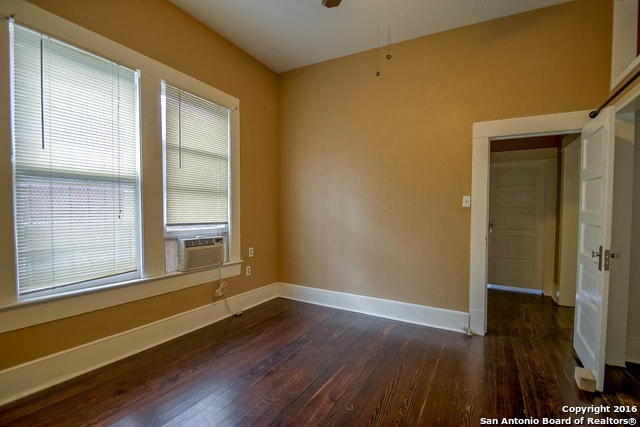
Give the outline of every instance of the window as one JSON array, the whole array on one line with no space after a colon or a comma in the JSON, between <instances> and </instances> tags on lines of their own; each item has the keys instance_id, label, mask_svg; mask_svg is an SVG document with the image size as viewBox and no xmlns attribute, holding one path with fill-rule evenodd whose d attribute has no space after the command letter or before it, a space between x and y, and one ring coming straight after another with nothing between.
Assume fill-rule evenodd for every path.
<instances>
[{"instance_id":1,"label":"window","mask_svg":"<svg viewBox=\"0 0 640 427\"><path fill-rule=\"evenodd\" d=\"M163 82L162 86L163 102L163 124L165 183L165 232L168 236L227 235L229 231L230 205L230 109Z\"/></svg>"},{"instance_id":2,"label":"window","mask_svg":"<svg viewBox=\"0 0 640 427\"><path fill-rule=\"evenodd\" d=\"M226 278L241 275L240 166L239 143L240 101L234 96L126 47L20 0L8 0L7 7L21 22L0 18L0 201L0 217L10 222L0 232L0 315L3 325L18 328L130 302L207 283L214 277ZM164 201L163 133L163 79L183 91L224 107L228 118L226 219L207 219L205 224L187 218L188 225L169 225L165 222ZM176 241L166 237L165 230L169 236L221 235L226 243L225 264L218 270L205 270L183 275L173 274L176 257L167 257L167 247ZM1 310L6 305L17 306L16 310ZM37 297L42 304L27 303ZM71 41L73 47L59 40Z\"/></svg>"},{"instance_id":3,"label":"window","mask_svg":"<svg viewBox=\"0 0 640 427\"><path fill-rule=\"evenodd\" d=\"M140 277L140 232L139 149L138 72L18 25L11 24L11 91L13 134L14 199L18 285L20 295L65 290L121 281Z\"/></svg>"}]
</instances>

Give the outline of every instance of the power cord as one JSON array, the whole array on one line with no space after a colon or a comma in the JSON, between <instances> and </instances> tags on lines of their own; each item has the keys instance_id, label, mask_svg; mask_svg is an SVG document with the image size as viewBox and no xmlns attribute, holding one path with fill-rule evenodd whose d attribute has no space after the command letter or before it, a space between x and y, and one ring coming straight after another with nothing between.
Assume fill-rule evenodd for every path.
<instances>
[{"instance_id":1,"label":"power cord","mask_svg":"<svg viewBox=\"0 0 640 427\"><path fill-rule=\"evenodd\" d=\"M225 293L225 289L227 285L226 281L221 280L221 270L219 266L218 267L218 277L219 275L218 284L218 288L214 291L214 295L217 297L222 297ZM230 307L228 302L228 298L225 298L224 301L227 309L232 315L237 316L241 316L244 312L241 310L237 312L233 311Z\"/></svg>"},{"instance_id":2,"label":"power cord","mask_svg":"<svg viewBox=\"0 0 640 427\"><path fill-rule=\"evenodd\" d=\"M227 309L232 315L237 317L242 316L243 312L243 310L238 311L240 312L235 312L229 307L228 300L229 299L225 298L225 304L227 308Z\"/></svg>"},{"instance_id":3,"label":"power cord","mask_svg":"<svg viewBox=\"0 0 640 427\"><path fill-rule=\"evenodd\" d=\"M217 297L221 297L224 295L225 291L225 289L227 285L226 281L219 281L221 280L218 281L219 285L218 288L215 290L214 295Z\"/></svg>"}]
</instances>

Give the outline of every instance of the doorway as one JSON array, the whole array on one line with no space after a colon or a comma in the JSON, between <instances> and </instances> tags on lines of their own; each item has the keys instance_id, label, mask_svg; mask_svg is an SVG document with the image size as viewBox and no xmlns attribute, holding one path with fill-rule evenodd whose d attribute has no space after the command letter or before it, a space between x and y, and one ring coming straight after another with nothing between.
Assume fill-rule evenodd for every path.
<instances>
[{"instance_id":1,"label":"doorway","mask_svg":"<svg viewBox=\"0 0 640 427\"><path fill-rule=\"evenodd\" d=\"M490 151L490 141L515 139L516 138L577 133L585 126L589 119L587 111L574 112L474 123L473 128L472 167L472 185L471 189L472 197L471 220L470 265L469 329L473 334L485 335L487 328L487 312L488 246L488 227Z\"/></svg>"},{"instance_id":2,"label":"doorway","mask_svg":"<svg viewBox=\"0 0 640 427\"><path fill-rule=\"evenodd\" d=\"M558 231L561 200L561 156L565 135L546 135L542 136L490 141L490 168L488 246L488 287L493 288L553 296L557 293L559 235Z\"/></svg>"},{"instance_id":3,"label":"doorway","mask_svg":"<svg viewBox=\"0 0 640 427\"><path fill-rule=\"evenodd\" d=\"M615 258L612 263L623 261L630 264L630 268L619 268L611 279L616 285L611 288L609 301L606 364L624 365L625 361L640 362L640 309L640 243L640 150L634 142L640 139L640 126L635 125L640 122L640 87L636 87L620 102L616 114L616 149L618 149L618 139L622 139L622 149L616 153L616 174L626 170L627 178L615 177L618 207L614 223L621 224L613 233L616 244L612 246L612 252L618 252L620 256ZM473 133L471 234L470 257L470 283L469 328L473 333L484 335L487 329L486 304L488 269L488 235L490 148L491 141L506 140L523 137L577 133L589 122L588 111L577 112L501 120L474 124ZM617 168L625 161L633 160L635 156L635 166ZM618 186L622 182L626 182L628 187ZM630 309L627 315L627 304Z\"/></svg>"}]
</instances>

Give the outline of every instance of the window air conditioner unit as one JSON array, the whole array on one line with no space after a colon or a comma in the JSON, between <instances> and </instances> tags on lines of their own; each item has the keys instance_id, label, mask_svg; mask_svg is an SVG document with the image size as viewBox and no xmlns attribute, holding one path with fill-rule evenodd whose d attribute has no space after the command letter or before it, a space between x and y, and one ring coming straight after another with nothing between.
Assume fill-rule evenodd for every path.
<instances>
[{"instance_id":1,"label":"window air conditioner unit","mask_svg":"<svg viewBox=\"0 0 640 427\"><path fill-rule=\"evenodd\" d=\"M210 237L206 238L177 239L178 246L177 251L177 271L187 271L209 267L220 265L224 262L224 248L223 237Z\"/></svg>"}]
</instances>

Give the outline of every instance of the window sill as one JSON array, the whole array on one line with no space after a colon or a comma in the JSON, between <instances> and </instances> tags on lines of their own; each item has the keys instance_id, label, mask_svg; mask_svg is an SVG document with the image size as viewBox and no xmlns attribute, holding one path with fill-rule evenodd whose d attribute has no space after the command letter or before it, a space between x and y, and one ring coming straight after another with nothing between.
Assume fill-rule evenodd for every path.
<instances>
[{"instance_id":1,"label":"window sill","mask_svg":"<svg viewBox=\"0 0 640 427\"><path fill-rule=\"evenodd\" d=\"M109 285L98 288L77 291L46 297L27 299L8 305L0 306L0 333L27 327L68 317L127 303L191 287L226 278L241 275L241 261L226 262L222 267L183 273L174 272L158 277L140 279L124 283ZM222 274L219 278L218 271Z\"/></svg>"}]
</instances>

